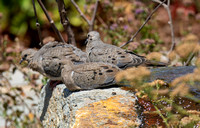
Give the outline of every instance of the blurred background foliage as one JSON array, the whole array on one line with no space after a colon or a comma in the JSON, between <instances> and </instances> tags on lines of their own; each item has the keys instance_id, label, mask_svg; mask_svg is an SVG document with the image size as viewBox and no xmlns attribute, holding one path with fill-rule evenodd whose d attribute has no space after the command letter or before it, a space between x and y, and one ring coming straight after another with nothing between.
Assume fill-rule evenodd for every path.
<instances>
[{"instance_id":1,"label":"blurred background foliage","mask_svg":"<svg viewBox=\"0 0 200 128\"><path fill-rule=\"evenodd\" d=\"M31 45L31 47L35 47L34 46L38 47L39 45L38 44L39 40L36 29L36 20L34 14L32 2L31 0L22 0L18 1L12 0L6 1L8 0L1 0L0 3L0 18L1 30L0 32L4 34L8 34L10 39L13 40L17 37L21 39L26 41L29 45L25 45L27 46ZM54 20L55 24L59 31L63 31L63 28L61 23L60 22L60 17L58 12L58 8L57 4L55 0L43 0L43 2L53 20ZM36 5L37 13L40 25L41 25L43 31L45 31L43 36L54 35L53 31L46 17L38 3L35 0ZM70 1L66 0L65 0L66 6L66 8L71 11L68 11L68 17L70 21L71 24L75 27L79 27L83 24L83 20L79 20L81 19L78 13L72 5ZM80 7L82 11L86 2L84 0L80 0L76 2Z\"/></svg>"},{"instance_id":2,"label":"blurred background foliage","mask_svg":"<svg viewBox=\"0 0 200 128\"><path fill-rule=\"evenodd\" d=\"M173 66L182 66L187 60L189 56L193 53L196 55L190 65L193 65L200 56L199 51L200 30L200 4L199 0L171 0L170 10L173 20L175 39L177 46L175 50L168 55L166 55L171 45L171 33L168 21L169 21L167 12L164 7L159 8L148 23L144 27L134 40L135 41L126 46L125 48L145 56L149 59L154 59L161 62L162 57L168 58ZM16 70L21 71L28 82L28 86L30 86L38 96L42 85L35 82L39 77L39 75L34 73L29 73L28 69L18 65L20 52L26 48L40 48L39 43L40 42L36 28L36 21L31 0L0 0L0 71L2 74L5 72L10 72L14 74ZM95 21L94 30L99 31L104 42L119 46L128 41L131 37L139 28L157 4L149 0L101 0L97 12ZM39 121L34 111L28 108L29 111L25 113L24 111L15 108L12 106L22 105L26 107L25 99L34 100L24 94L24 86L15 87L9 86L11 84L6 79L7 83L1 83L4 76L0 74L0 102L0 112L0 116L4 117L10 126L19 127L40 127ZM64 0L68 18L75 35L77 46L84 50L85 44L84 44L88 30L88 25L82 18L70 1L71 0ZM36 0L35 0L38 17L42 32L42 37L46 40L58 40L45 15ZM42 0L49 13L58 29L61 33L66 41L68 39L60 21L56 0ZM95 0L74 0L89 20L91 18L95 5ZM151 91L152 87L145 92L148 97L155 96ZM143 93L146 90L139 89L138 85L138 91ZM42 82L46 83L47 79L43 77ZM15 68L10 71L11 64ZM156 99L152 102L157 104ZM137 84L142 86L142 83ZM2 91L3 88L7 91Z\"/></svg>"},{"instance_id":3,"label":"blurred background foliage","mask_svg":"<svg viewBox=\"0 0 200 128\"><path fill-rule=\"evenodd\" d=\"M96 17L95 26L95 30L100 31L104 41L113 44L120 45L130 39L131 36L136 32L139 27L145 20L148 15L153 9L157 4L151 1L145 0L137 1L139 0L128 0L124 1L118 0L101 0L97 13ZM1 29L0 31L3 35L7 33L12 41L17 37L21 39L26 47L35 47L39 48L39 40L36 29L35 23L35 19L31 0L22 0L18 1L12 0L0 0L0 17ZM154 51L159 51L161 46L166 46L160 50L169 49L171 41L170 36L169 26L167 25L168 17L166 11L162 8L153 16L146 26L141 30L140 34L136 37L134 47L136 48L129 48L138 53L146 53ZM175 20L174 25L178 27L175 28L175 35L179 37L189 33L191 30L195 34L200 35L195 28L185 28L185 24L184 20L188 22L186 26L199 23L200 22L195 20L199 18L199 6L200 6L198 1L186 0L181 1L179 0L171 0L171 9L173 20ZM85 38L88 31L88 26L74 7L69 0L64 0L67 11L68 20L69 19L73 29L78 46L82 47L84 43ZM60 16L59 16L57 4L55 0L43 0L44 4L59 30L64 36L65 40L67 40L67 37L60 22ZM42 35L43 37L52 36L57 40L58 40L53 31L48 21L41 8L35 0L40 25L41 23ZM93 0L76 0L76 2L87 18L91 19L91 16L93 12L95 1ZM147 38L149 39L153 39L154 41L144 43L138 42ZM183 24L176 23L176 21L181 21L179 20L183 20ZM161 16L166 15L165 18ZM164 30L167 32L162 32ZM164 25L161 27L159 26Z\"/></svg>"}]
</instances>

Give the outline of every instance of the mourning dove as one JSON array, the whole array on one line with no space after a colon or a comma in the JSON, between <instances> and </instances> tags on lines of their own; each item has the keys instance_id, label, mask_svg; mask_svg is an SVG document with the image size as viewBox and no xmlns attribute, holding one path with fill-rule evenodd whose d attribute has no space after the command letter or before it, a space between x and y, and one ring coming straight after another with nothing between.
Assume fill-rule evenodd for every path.
<instances>
[{"instance_id":1,"label":"mourning dove","mask_svg":"<svg viewBox=\"0 0 200 128\"><path fill-rule=\"evenodd\" d=\"M54 41L55 42L50 42L46 44L39 50L38 51L31 49L24 50L21 55L22 58L20 62L21 64L21 62L26 60L28 62L28 66L32 69L39 72L52 80L61 80L60 74L61 72L61 65L59 62L60 59L68 60L68 59L72 61L75 64L83 63L87 61L87 58L86 53L83 52L79 49L74 46L67 44Z\"/></svg>"},{"instance_id":2,"label":"mourning dove","mask_svg":"<svg viewBox=\"0 0 200 128\"><path fill-rule=\"evenodd\" d=\"M148 60L143 56L138 55L132 52L133 51L128 51L120 48L116 46L104 43L101 39L99 33L95 31L92 31L87 34L87 39L86 52L88 56L89 61L92 62L102 62L109 63L113 64L117 66L121 69L125 69L129 67L138 66L142 64L147 62L148 65L151 62ZM162 65L163 66L167 64L160 62L156 64L158 65Z\"/></svg>"},{"instance_id":3,"label":"mourning dove","mask_svg":"<svg viewBox=\"0 0 200 128\"><path fill-rule=\"evenodd\" d=\"M62 79L63 82L70 91L83 90L85 90L97 88L104 87L115 84L115 76L118 71L120 71L120 70L117 66L100 62L95 62L85 63L77 65L72 65L74 64L70 61L65 61L65 63L61 71L61 75Z\"/></svg>"}]
</instances>

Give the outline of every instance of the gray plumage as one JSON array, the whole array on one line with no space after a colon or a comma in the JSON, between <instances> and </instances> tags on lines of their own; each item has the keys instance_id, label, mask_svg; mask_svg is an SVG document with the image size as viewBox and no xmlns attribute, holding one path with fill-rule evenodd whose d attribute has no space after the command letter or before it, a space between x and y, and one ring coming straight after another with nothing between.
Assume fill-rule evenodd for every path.
<instances>
[{"instance_id":1,"label":"gray plumage","mask_svg":"<svg viewBox=\"0 0 200 128\"><path fill-rule=\"evenodd\" d=\"M86 52L88 56L88 59L92 62L104 62L113 64L117 66L122 69L125 69L129 67L136 66L140 65L146 61L145 57L141 56L138 55L130 51L127 51L116 46L108 44L105 44L101 39L99 33L95 31L92 31L88 33L87 38Z\"/></svg>"},{"instance_id":2,"label":"gray plumage","mask_svg":"<svg viewBox=\"0 0 200 128\"><path fill-rule=\"evenodd\" d=\"M38 51L31 49L24 50L21 55L23 62L24 60L28 61L28 66L32 69L39 72L52 80L61 80L61 64L58 62L62 59L63 60L70 60L75 64L85 63L87 60L87 58L86 53L83 52L79 49L74 46L64 43L53 41L55 42L50 42L46 44L39 50Z\"/></svg>"},{"instance_id":3,"label":"gray plumage","mask_svg":"<svg viewBox=\"0 0 200 128\"><path fill-rule=\"evenodd\" d=\"M84 90L97 88L104 87L115 84L115 76L118 71L120 71L120 70L117 66L110 64L94 62L81 64L77 65L73 65L72 62L68 61L66 61L62 69L61 74L62 80L68 89L72 91L80 90Z\"/></svg>"}]
</instances>

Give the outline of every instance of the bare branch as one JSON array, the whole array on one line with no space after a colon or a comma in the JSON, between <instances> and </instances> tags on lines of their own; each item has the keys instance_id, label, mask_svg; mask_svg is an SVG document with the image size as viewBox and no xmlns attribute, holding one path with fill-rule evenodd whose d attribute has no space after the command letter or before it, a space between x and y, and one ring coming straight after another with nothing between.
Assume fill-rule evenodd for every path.
<instances>
[{"instance_id":1,"label":"bare branch","mask_svg":"<svg viewBox=\"0 0 200 128\"><path fill-rule=\"evenodd\" d=\"M110 28L108 26L103 20L100 16L97 16L97 18L99 21L99 23L100 21L102 25L107 29Z\"/></svg>"},{"instance_id":2,"label":"bare branch","mask_svg":"<svg viewBox=\"0 0 200 128\"><path fill-rule=\"evenodd\" d=\"M172 44L170 49L168 53L168 54L172 51L174 50L176 44L175 41L174 30L172 20L170 8L169 9L170 4L170 0L168 0L167 4L164 3L163 5L164 7L167 11L169 18L168 24L170 25L171 32ZM161 3L161 1L159 0L153 0L154 2Z\"/></svg>"},{"instance_id":3,"label":"bare branch","mask_svg":"<svg viewBox=\"0 0 200 128\"><path fill-rule=\"evenodd\" d=\"M166 0L165 0L159 4L150 14L142 25L137 32L133 35L131 39L124 44L120 46L121 48L133 41L133 40L141 30L144 26L151 18L152 16L157 10Z\"/></svg>"},{"instance_id":4,"label":"bare branch","mask_svg":"<svg viewBox=\"0 0 200 128\"><path fill-rule=\"evenodd\" d=\"M90 22L83 13L78 6L74 1L75 0L71 0L72 3L80 14L80 15L90 26Z\"/></svg>"},{"instance_id":5,"label":"bare branch","mask_svg":"<svg viewBox=\"0 0 200 128\"><path fill-rule=\"evenodd\" d=\"M36 25L39 37L40 41L39 45L42 46L43 46L43 41L40 27L40 24L38 20L36 9L35 5L35 1L33 0L32 1L33 7L36 20Z\"/></svg>"},{"instance_id":6,"label":"bare branch","mask_svg":"<svg viewBox=\"0 0 200 128\"><path fill-rule=\"evenodd\" d=\"M197 50L195 50L199 47L195 47L193 51L190 55L187 60L184 64L184 66L189 66L190 63L195 55L195 54ZM200 41L199 40L198 45L200 45Z\"/></svg>"},{"instance_id":7,"label":"bare branch","mask_svg":"<svg viewBox=\"0 0 200 128\"><path fill-rule=\"evenodd\" d=\"M195 51L193 51L190 55L187 60L184 64L184 66L189 66L190 63L195 55Z\"/></svg>"},{"instance_id":8,"label":"bare branch","mask_svg":"<svg viewBox=\"0 0 200 128\"><path fill-rule=\"evenodd\" d=\"M76 46L76 43L73 31L72 31L69 20L68 21L66 10L65 5L63 0L57 0L58 6L60 17L61 22L64 28L66 33L67 33L68 37L68 40L69 44L74 44L72 45Z\"/></svg>"},{"instance_id":9,"label":"bare branch","mask_svg":"<svg viewBox=\"0 0 200 128\"><path fill-rule=\"evenodd\" d=\"M170 0L168 0L167 4L169 8L170 4Z\"/></svg>"},{"instance_id":10,"label":"bare branch","mask_svg":"<svg viewBox=\"0 0 200 128\"><path fill-rule=\"evenodd\" d=\"M92 31L94 26L94 22L96 15L96 14L98 7L99 0L96 0L94 11L92 17L92 19L91 20L87 19L85 15L83 13L78 6L74 1L75 0L71 0L72 3L75 7L79 13L82 18L88 23L89 27L89 31Z\"/></svg>"},{"instance_id":11,"label":"bare branch","mask_svg":"<svg viewBox=\"0 0 200 128\"><path fill-rule=\"evenodd\" d=\"M59 38L62 42L65 42L61 34L56 27L53 20L52 20L47 11L41 0L37 0L39 4L44 12L52 27L54 31Z\"/></svg>"},{"instance_id":12,"label":"bare branch","mask_svg":"<svg viewBox=\"0 0 200 128\"><path fill-rule=\"evenodd\" d=\"M89 29L89 31L92 31L94 27L94 23L96 15L97 10L98 8L99 0L96 0L95 6L92 18L90 24L91 22Z\"/></svg>"}]
</instances>

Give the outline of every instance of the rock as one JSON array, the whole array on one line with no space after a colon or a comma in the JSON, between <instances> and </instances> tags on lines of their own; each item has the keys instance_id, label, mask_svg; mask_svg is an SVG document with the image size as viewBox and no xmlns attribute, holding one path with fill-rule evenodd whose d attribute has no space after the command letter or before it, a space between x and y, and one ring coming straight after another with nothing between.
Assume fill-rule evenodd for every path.
<instances>
[{"instance_id":1,"label":"rock","mask_svg":"<svg viewBox=\"0 0 200 128\"><path fill-rule=\"evenodd\" d=\"M2 78L4 77L6 78L12 87L16 87L25 86L29 84L29 82L24 78L26 77L22 71L17 68L13 65L11 65L8 71L6 71L2 73L3 77L0 77L0 85L7 85L3 83L5 83L5 80ZM31 70L26 70L26 72L25 70L26 74L33 75L33 74L38 75L40 76L39 77L35 82L37 83L35 84L42 85L42 82L41 81L43 77L41 76L43 75L39 75L40 74L36 72Z\"/></svg>"},{"instance_id":2,"label":"rock","mask_svg":"<svg viewBox=\"0 0 200 128\"><path fill-rule=\"evenodd\" d=\"M179 77L193 72L195 68L195 66L180 66L176 67L169 67L155 68L151 69L151 72L150 81L153 81L157 79L160 79L168 83L172 82L175 79Z\"/></svg>"},{"instance_id":3,"label":"rock","mask_svg":"<svg viewBox=\"0 0 200 128\"><path fill-rule=\"evenodd\" d=\"M134 93L127 90L123 90L122 88L116 87L100 89L88 90L87 91L71 92L68 90L64 84L57 85L52 91L49 87L49 83L42 88L41 92L41 96L38 107L38 115L42 121L43 127L50 127L81 128L96 127L100 128L109 127L117 128L128 127L139 127L142 121L137 117L141 117L137 113L141 110L137 110L136 99ZM195 68L194 66L185 66L181 67L170 67L151 69L151 76L149 82L157 79L161 79L169 83L176 78L187 74L192 73ZM197 97L200 93L195 90Z\"/></svg>"},{"instance_id":4,"label":"rock","mask_svg":"<svg viewBox=\"0 0 200 128\"><path fill-rule=\"evenodd\" d=\"M138 119L138 115L136 112L135 97L133 93L119 88L96 89L92 90L75 92L71 92L67 90L64 84L57 85L52 91L48 84L42 88L41 93L41 98L38 107L38 114L42 123L44 127L57 127L74 128L97 127L120 127L118 128L125 127L135 127L139 126L141 121Z\"/></svg>"}]
</instances>

